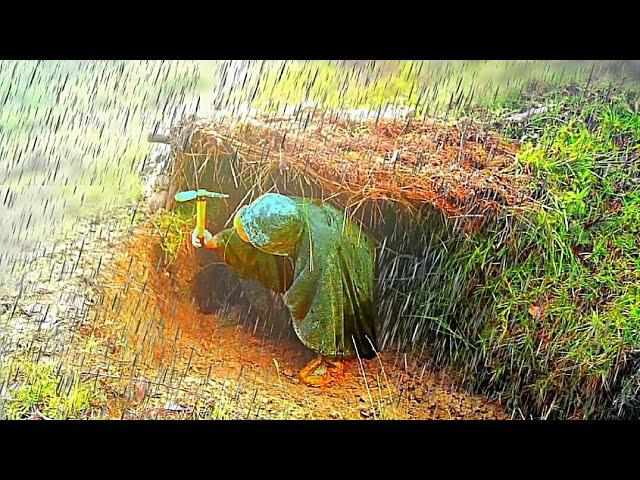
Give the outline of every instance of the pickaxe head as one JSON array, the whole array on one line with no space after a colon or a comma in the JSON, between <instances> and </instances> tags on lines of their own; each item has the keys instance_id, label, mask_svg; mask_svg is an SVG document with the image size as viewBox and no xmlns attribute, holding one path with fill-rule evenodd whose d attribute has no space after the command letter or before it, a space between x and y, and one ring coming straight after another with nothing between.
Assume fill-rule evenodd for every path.
<instances>
[{"instance_id":1,"label":"pickaxe head","mask_svg":"<svg viewBox=\"0 0 640 480\"><path fill-rule=\"evenodd\" d=\"M180 192L175 195L175 200L179 202L183 202L193 200L200 198L221 198L225 199L230 196L227 194L215 192L210 192L205 189L199 189L197 190L193 190Z\"/></svg>"}]
</instances>

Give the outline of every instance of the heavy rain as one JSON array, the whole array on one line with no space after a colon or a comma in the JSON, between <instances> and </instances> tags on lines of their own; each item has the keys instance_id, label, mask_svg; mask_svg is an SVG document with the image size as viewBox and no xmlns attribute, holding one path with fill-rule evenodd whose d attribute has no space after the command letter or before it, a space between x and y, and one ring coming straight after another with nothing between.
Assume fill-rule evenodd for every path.
<instances>
[{"instance_id":1,"label":"heavy rain","mask_svg":"<svg viewBox=\"0 0 640 480\"><path fill-rule=\"evenodd\" d=\"M0 73L0 419L551 419L638 418L640 403L640 249L640 63L636 61L384 61L1 60Z\"/></svg>"}]
</instances>

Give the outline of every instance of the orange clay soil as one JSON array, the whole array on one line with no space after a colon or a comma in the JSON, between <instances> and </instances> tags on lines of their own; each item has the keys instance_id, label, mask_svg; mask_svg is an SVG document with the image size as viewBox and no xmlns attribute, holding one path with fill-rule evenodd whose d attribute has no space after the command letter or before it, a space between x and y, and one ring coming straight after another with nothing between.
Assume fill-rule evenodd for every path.
<instances>
[{"instance_id":1,"label":"orange clay soil","mask_svg":"<svg viewBox=\"0 0 640 480\"><path fill-rule=\"evenodd\" d=\"M409 361L403 353L382 351L379 358L360 362L356 359L347 362L344 373L329 387L311 388L299 383L298 372L314 355L295 336L289 324L274 329L260 321L258 313L248 315L254 319L242 323L232 310L223 316L199 314L190 297L191 283L197 267L193 248L186 239L172 264L164 267L157 231L150 222L142 222L125 243L125 247L104 273L100 288L101 294L96 317L81 328L88 344L97 345L82 361L91 367L86 374L106 392L107 417L115 418L332 419L485 419L508 418L498 405L451 386L450 376L424 369L424 362Z\"/></svg>"}]
</instances>

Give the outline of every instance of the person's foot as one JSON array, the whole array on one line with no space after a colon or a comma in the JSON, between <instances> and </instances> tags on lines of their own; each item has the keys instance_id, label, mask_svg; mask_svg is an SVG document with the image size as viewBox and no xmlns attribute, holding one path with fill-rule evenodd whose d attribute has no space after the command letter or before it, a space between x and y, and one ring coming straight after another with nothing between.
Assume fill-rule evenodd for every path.
<instances>
[{"instance_id":1,"label":"person's foot","mask_svg":"<svg viewBox=\"0 0 640 480\"><path fill-rule=\"evenodd\" d=\"M319 355L313 359L301 370L299 375L302 382L306 385L312 387L321 387L326 386L334 381L334 375L342 373L344 366L343 362L338 360L332 359Z\"/></svg>"}]
</instances>

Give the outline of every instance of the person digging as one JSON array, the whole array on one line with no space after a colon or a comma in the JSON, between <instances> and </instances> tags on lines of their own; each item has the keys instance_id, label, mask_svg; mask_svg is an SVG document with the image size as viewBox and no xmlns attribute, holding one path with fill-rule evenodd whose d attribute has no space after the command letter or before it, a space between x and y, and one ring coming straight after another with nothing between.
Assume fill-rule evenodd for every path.
<instances>
[{"instance_id":1,"label":"person digging","mask_svg":"<svg viewBox=\"0 0 640 480\"><path fill-rule=\"evenodd\" d=\"M280 293L291 314L294 331L303 344L319 354L300 371L300 378L307 386L324 386L330 384L338 373L343 372L343 360L357 356L367 359L375 357L377 348L374 297L374 268L375 252L373 243L359 226L344 217L343 213L328 205L314 200L268 193L238 210L233 221L233 227L213 235L206 230L194 229L192 240L193 246L217 250L221 258L240 278L257 280L267 288Z\"/></svg>"}]
</instances>

